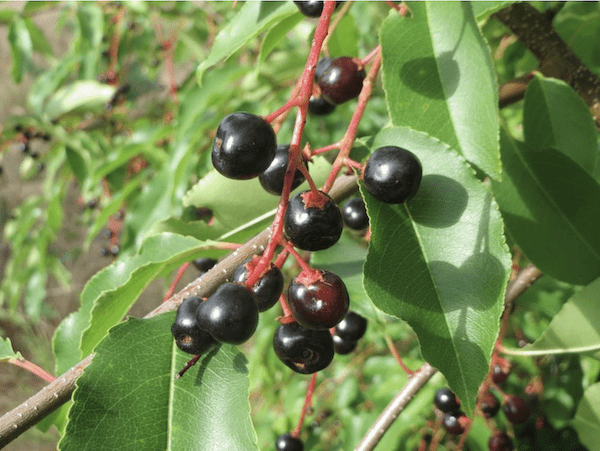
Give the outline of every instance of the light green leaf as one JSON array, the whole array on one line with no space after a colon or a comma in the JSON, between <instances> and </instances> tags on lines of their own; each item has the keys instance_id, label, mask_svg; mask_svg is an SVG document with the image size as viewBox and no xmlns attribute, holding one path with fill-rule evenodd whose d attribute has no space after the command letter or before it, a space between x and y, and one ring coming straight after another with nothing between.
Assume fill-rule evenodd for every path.
<instances>
[{"instance_id":1,"label":"light green leaf","mask_svg":"<svg viewBox=\"0 0 600 451\"><path fill-rule=\"evenodd\" d=\"M470 416L473 412L477 391L489 369L489 361L499 329L499 320L504 304L503 299L510 266L510 258L504 238L501 218L490 192L475 176L464 160L446 145L422 133L406 128L383 129L375 138L371 148L393 145L409 149L417 155L423 165L423 179L417 196L404 205L390 205L377 201L361 186L371 223L372 234L364 270L364 286L373 303L384 312L404 320L416 331L424 359L443 373L452 389L461 400L464 411Z\"/></svg>"},{"instance_id":2,"label":"light green leaf","mask_svg":"<svg viewBox=\"0 0 600 451\"><path fill-rule=\"evenodd\" d=\"M51 69L45 72L38 77L30 91L28 99L28 104L35 114L41 115L43 110L43 103L64 81L67 77L73 73L80 60L80 56L73 56L69 57L65 57L61 62Z\"/></svg>"},{"instance_id":3,"label":"light green leaf","mask_svg":"<svg viewBox=\"0 0 600 451\"><path fill-rule=\"evenodd\" d=\"M286 35L292 29L305 18L302 14L298 13L291 16L281 21L269 30L262 41L257 66L259 69L261 64L262 64L277 45Z\"/></svg>"},{"instance_id":4,"label":"light green leaf","mask_svg":"<svg viewBox=\"0 0 600 451\"><path fill-rule=\"evenodd\" d=\"M83 185L88 175L88 166L90 165L90 161L89 154L87 153L80 152L74 148L67 145L65 149L68 164L80 184Z\"/></svg>"},{"instance_id":5,"label":"light green leaf","mask_svg":"<svg viewBox=\"0 0 600 451\"><path fill-rule=\"evenodd\" d=\"M596 383L585 390L584 395L578 406L573 422L573 426L577 431L580 442L586 446L589 451L600 451L600 442L598 438L600 435L600 383Z\"/></svg>"},{"instance_id":6,"label":"light green leaf","mask_svg":"<svg viewBox=\"0 0 600 451\"><path fill-rule=\"evenodd\" d=\"M202 84L202 79L206 70L217 63L228 58L252 39L278 22L294 14L298 14L297 7L291 2L250 1L243 3L236 16L218 33L209 55L197 68L196 76L199 84Z\"/></svg>"},{"instance_id":7,"label":"light green leaf","mask_svg":"<svg viewBox=\"0 0 600 451\"><path fill-rule=\"evenodd\" d=\"M405 125L430 134L458 150L471 162L495 179L500 178L501 169L498 144L498 98L496 80L488 48L480 32L469 4L464 2L409 2L412 16L404 19L393 10L381 27L380 38L383 60L383 81L389 112L394 125Z\"/></svg>"},{"instance_id":8,"label":"light green leaf","mask_svg":"<svg viewBox=\"0 0 600 451\"><path fill-rule=\"evenodd\" d=\"M600 235L596 227L600 220L600 186L592 177L570 158L557 150L532 148L514 140L503 130L501 134L501 145L504 174L502 182L493 182L492 186L508 231L524 253L541 271L556 279L577 285L587 284L600 276Z\"/></svg>"},{"instance_id":9,"label":"light green leaf","mask_svg":"<svg viewBox=\"0 0 600 451\"><path fill-rule=\"evenodd\" d=\"M559 150L572 159L591 175L595 172L598 156L597 134L593 119L587 106L572 88L562 81L537 75L528 85L525 96L524 111L524 124L525 142L534 147L541 148L553 148Z\"/></svg>"},{"instance_id":10,"label":"light green leaf","mask_svg":"<svg viewBox=\"0 0 600 451\"><path fill-rule=\"evenodd\" d=\"M572 297L552 320L548 327L535 342L517 350L509 350L509 354L531 356L553 354L575 353L580 354L587 354L600 360L600 312L598 308L598 301L600 297L600 277Z\"/></svg>"},{"instance_id":11,"label":"light green leaf","mask_svg":"<svg viewBox=\"0 0 600 451\"><path fill-rule=\"evenodd\" d=\"M0 337L0 361L5 361L11 358L22 359L22 355L18 352L15 353L12 347L10 338L4 338Z\"/></svg>"},{"instance_id":12,"label":"light green leaf","mask_svg":"<svg viewBox=\"0 0 600 451\"><path fill-rule=\"evenodd\" d=\"M336 57L341 56L359 57L358 52L359 34L353 15L346 15L338 24L331 36L330 36L328 44L331 55Z\"/></svg>"},{"instance_id":13,"label":"light green leaf","mask_svg":"<svg viewBox=\"0 0 600 451\"><path fill-rule=\"evenodd\" d=\"M8 38L10 45L12 56L12 77L17 84L21 82L31 63L33 46L30 34L24 21L18 15L14 15L8 31Z\"/></svg>"},{"instance_id":14,"label":"light green leaf","mask_svg":"<svg viewBox=\"0 0 600 451\"><path fill-rule=\"evenodd\" d=\"M77 382L65 435L58 446L61 451L114 450L117 443L120 451L136 450L153 451L169 450L204 451L230 450L235 451L258 451L257 440L250 418L248 371L246 358L233 347L224 345L209 352L180 379L175 379L176 374L191 356L176 349L170 330L175 314L171 312L146 320L132 319L113 328L106 339L101 342L96 351L96 355Z\"/></svg>"},{"instance_id":15,"label":"light green leaf","mask_svg":"<svg viewBox=\"0 0 600 451\"><path fill-rule=\"evenodd\" d=\"M471 5L474 15L478 21L484 20L494 13L508 6L515 1L472 1Z\"/></svg>"},{"instance_id":16,"label":"light green leaf","mask_svg":"<svg viewBox=\"0 0 600 451\"><path fill-rule=\"evenodd\" d=\"M58 90L51 96L45 109L46 114L50 119L55 119L65 114L78 110L88 110L101 108L109 102L116 90L114 86L103 84L93 80L87 80L85 81L77 81Z\"/></svg>"}]
</instances>

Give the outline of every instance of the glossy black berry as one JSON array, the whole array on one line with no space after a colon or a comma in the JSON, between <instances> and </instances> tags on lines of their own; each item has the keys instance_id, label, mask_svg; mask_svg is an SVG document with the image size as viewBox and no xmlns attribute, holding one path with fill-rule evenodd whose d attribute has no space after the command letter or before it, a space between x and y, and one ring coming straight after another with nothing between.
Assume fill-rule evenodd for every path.
<instances>
[{"instance_id":1,"label":"glossy black berry","mask_svg":"<svg viewBox=\"0 0 600 451\"><path fill-rule=\"evenodd\" d=\"M352 352L356 349L357 343L356 341L347 341L335 334L332 336L333 340L335 354L344 355L348 354Z\"/></svg>"},{"instance_id":2,"label":"glossy black berry","mask_svg":"<svg viewBox=\"0 0 600 451\"><path fill-rule=\"evenodd\" d=\"M465 430L464 425L464 420L466 420L466 416L462 412L453 412L445 413L443 421L443 426L449 433L454 435L458 435L462 434Z\"/></svg>"},{"instance_id":3,"label":"glossy black berry","mask_svg":"<svg viewBox=\"0 0 600 451\"><path fill-rule=\"evenodd\" d=\"M290 201L284 217L284 232L287 239L300 249L311 251L326 249L334 245L340 238L343 227L342 217L339 209L331 197L320 191L314 192L308 190L295 195Z\"/></svg>"},{"instance_id":4,"label":"glossy black berry","mask_svg":"<svg viewBox=\"0 0 600 451\"><path fill-rule=\"evenodd\" d=\"M367 328L367 320L360 315L352 311L348 311L345 317L335 328L335 334L347 341L357 341L363 337Z\"/></svg>"},{"instance_id":5,"label":"glossy black berry","mask_svg":"<svg viewBox=\"0 0 600 451\"><path fill-rule=\"evenodd\" d=\"M268 271L253 285L252 290L257 298L258 308L260 312L266 311L275 305L282 293L284 285L284 280L282 272L278 267L271 263ZM237 268L232 277L233 282L243 283L247 280L248 266L252 264L252 259Z\"/></svg>"},{"instance_id":6,"label":"glossy black berry","mask_svg":"<svg viewBox=\"0 0 600 451\"><path fill-rule=\"evenodd\" d=\"M378 149L371 154L364 167L363 176L364 185L373 197L382 202L394 204L404 203L412 198L418 190L422 179L422 167L418 158L411 152L403 148L392 146L386 146Z\"/></svg>"},{"instance_id":7,"label":"glossy black berry","mask_svg":"<svg viewBox=\"0 0 600 451\"><path fill-rule=\"evenodd\" d=\"M489 419L495 416L498 412L500 408L500 404L498 400L494 395L487 391L483 398L481 404L481 410L484 416Z\"/></svg>"},{"instance_id":8,"label":"glossy black berry","mask_svg":"<svg viewBox=\"0 0 600 451\"><path fill-rule=\"evenodd\" d=\"M435 406L441 411L445 413L453 412L457 412L460 408L460 403L457 399L454 393L448 388L442 388L437 391L435 395L434 402Z\"/></svg>"},{"instance_id":9,"label":"glossy black berry","mask_svg":"<svg viewBox=\"0 0 600 451\"><path fill-rule=\"evenodd\" d=\"M513 451L514 447L513 443L511 439L505 432L501 431L496 431L490 438L488 442L488 447L489 451Z\"/></svg>"},{"instance_id":10,"label":"glossy black berry","mask_svg":"<svg viewBox=\"0 0 600 451\"><path fill-rule=\"evenodd\" d=\"M369 217L368 217L364 201L361 197L353 198L345 202L341 210L343 222L349 228L355 230L363 230L367 228L369 224Z\"/></svg>"},{"instance_id":11,"label":"glossy black berry","mask_svg":"<svg viewBox=\"0 0 600 451\"><path fill-rule=\"evenodd\" d=\"M330 329L342 321L348 312L349 304L349 296L344 283L338 276L331 272L323 270L308 272L303 271L292 280L288 289L288 305L296 321L306 328L315 329Z\"/></svg>"},{"instance_id":12,"label":"glossy black berry","mask_svg":"<svg viewBox=\"0 0 600 451\"><path fill-rule=\"evenodd\" d=\"M276 150L275 156L268 168L263 173L259 175L259 180L263 188L269 193L280 196L282 194L284 183L284 179L288 164L289 158L289 145L279 145ZM299 186L305 179L305 178L301 171L297 170L296 169L293 180L291 190L293 190Z\"/></svg>"},{"instance_id":13,"label":"glossy black berry","mask_svg":"<svg viewBox=\"0 0 600 451\"><path fill-rule=\"evenodd\" d=\"M317 81L323 96L327 101L335 105L341 104L357 97L361 92L365 75L364 69L351 57L340 57L332 60L329 65L320 76Z\"/></svg>"},{"instance_id":14,"label":"glossy black berry","mask_svg":"<svg viewBox=\"0 0 600 451\"><path fill-rule=\"evenodd\" d=\"M194 260L193 260L192 264L202 273L208 272L209 270L217 264L217 260L209 258L199 258Z\"/></svg>"},{"instance_id":15,"label":"glossy black berry","mask_svg":"<svg viewBox=\"0 0 600 451\"><path fill-rule=\"evenodd\" d=\"M298 438L294 437L290 434L286 433L279 436L276 441L276 449L279 451L303 451L304 449L303 442Z\"/></svg>"},{"instance_id":16,"label":"glossy black berry","mask_svg":"<svg viewBox=\"0 0 600 451\"><path fill-rule=\"evenodd\" d=\"M528 404L521 397L514 395L509 395L505 400L502 409L506 417L511 423L516 424L521 424L526 422L529 417L530 413L530 408Z\"/></svg>"},{"instance_id":17,"label":"glossy black berry","mask_svg":"<svg viewBox=\"0 0 600 451\"><path fill-rule=\"evenodd\" d=\"M328 330L319 330L307 329L295 322L279 326L275 333L273 341L274 352L283 363L294 371L303 374L311 374L326 368L331 362L334 356L334 349L333 340Z\"/></svg>"},{"instance_id":18,"label":"glossy black berry","mask_svg":"<svg viewBox=\"0 0 600 451\"><path fill-rule=\"evenodd\" d=\"M312 95L309 100L308 107L308 114L315 116L323 116L331 114L335 110L336 106L326 100L321 96L316 97Z\"/></svg>"},{"instance_id":19,"label":"glossy black berry","mask_svg":"<svg viewBox=\"0 0 600 451\"><path fill-rule=\"evenodd\" d=\"M245 342L252 336L256 329L258 322L258 309L256 295L243 285L235 283L225 283L219 287L215 293L199 306L196 312L198 327L212 335L217 341L237 345Z\"/></svg>"},{"instance_id":20,"label":"glossy black berry","mask_svg":"<svg viewBox=\"0 0 600 451\"><path fill-rule=\"evenodd\" d=\"M261 117L243 112L236 112L225 117L218 127L212 150L212 162L217 171L229 178L242 180L256 177L267 169L274 158L277 145L275 134L270 124Z\"/></svg>"},{"instance_id":21,"label":"glossy black berry","mask_svg":"<svg viewBox=\"0 0 600 451\"><path fill-rule=\"evenodd\" d=\"M191 297L184 300L178 308L175 320L171 328L171 331L175 339L177 346L183 351L191 354L198 355L203 354L216 344L215 339L209 334L198 327L196 316L196 311L198 307L203 301L197 297Z\"/></svg>"},{"instance_id":22,"label":"glossy black berry","mask_svg":"<svg viewBox=\"0 0 600 451\"><path fill-rule=\"evenodd\" d=\"M301 13L308 17L315 18L320 17L324 6L324 1L311 0L299 1L294 0L294 2L298 8ZM343 1L338 1L335 8L337 9Z\"/></svg>"}]
</instances>

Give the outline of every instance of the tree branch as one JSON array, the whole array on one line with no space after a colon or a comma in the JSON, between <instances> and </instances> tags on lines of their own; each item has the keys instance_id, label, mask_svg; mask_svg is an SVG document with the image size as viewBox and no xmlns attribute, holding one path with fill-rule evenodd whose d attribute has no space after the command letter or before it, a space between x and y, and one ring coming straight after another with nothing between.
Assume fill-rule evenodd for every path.
<instances>
[{"instance_id":1,"label":"tree branch","mask_svg":"<svg viewBox=\"0 0 600 451\"><path fill-rule=\"evenodd\" d=\"M546 76L561 79L572 87L584 101L589 108L597 127L600 128L600 80L572 51L553 28L551 20L528 3L515 3L491 16L505 24L540 62L539 71Z\"/></svg>"},{"instance_id":2,"label":"tree branch","mask_svg":"<svg viewBox=\"0 0 600 451\"><path fill-rule=\"evenodd\" d=\"M386 407L355 449L355 451L372 451L396 419L406 407L415 394L422 388L437 371L426 362L409 380L408 382ZM512 305L517 297L519 296L536 281L541 277L542 273L535 266L530 265L519 272L515 279L509 283L505 293L505 305Z\"/></svg>"},{"instance_id":3,"label":"tree branch","mask_svg":"<svg viewBox=\"0 0 600 451\"><path fill-rule=\"evenodd\" d=\"M69 400L76 386L76 382L95 354L91 354L26 401L15 408L0 418L0 448L5 446L31 427ZM204 275L189 284L179 292L144 317L149 318L168 311L176 309L185 298L192 296L208 296L230 277L237 267L252 255L262 252L270 235L270 229L267 228L225 258ZM336 181L330 192L331 197L337 202L342 201L357 189L357 177L353 175L342 175Z\"/></svg>"}]
</instances>

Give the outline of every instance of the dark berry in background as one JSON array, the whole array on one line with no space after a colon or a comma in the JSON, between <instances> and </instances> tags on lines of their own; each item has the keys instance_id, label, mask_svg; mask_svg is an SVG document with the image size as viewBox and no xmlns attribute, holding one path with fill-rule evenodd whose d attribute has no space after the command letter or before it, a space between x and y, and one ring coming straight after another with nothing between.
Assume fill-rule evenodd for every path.
<instances>
[{"instance_id":1,"label":"dark berry in background","mask_svg":"<svg viewBox=\"0 0 600 451\"><path fill-rule=\"evenodd\" d=\"M435 406L441 411L445 413L453 412L457 412L460 408L460 403L457 399L454 393L448 388L442 388L437 391L435 395L434 402Z\"/></svg>"},{"instance_id":2,"label":"dark berry in background","mask_svg":"<svg viewBox=\"0 0 600 451\"><path fill-rule=\"evenodd\" d=\"M284 185L284 179L288 164L290 145L281 145L277 147L274 158L268 168L263 173L259 175L259 180L263 188L270 193L279 196L282 194ZM301 171L297 170L296 169L293 180L291 190L293 190L299 186L305 179L305 178Z\"/></svg>"},{"instance_id":3,"label":"dark berry in background","mask_svg":"<svg viewBox=\"0 0 600 451\"><path fill-rule=\"evenodd\" d=\"M198 327L196 316L196 311L198 307L203 301L197 297L191 297L185 299L180 305L177 311L176 317L171 329L177 345L183 351L195 355L199 355L205 353L216 344L216 340L209 334Z\"/></svg>"},{"instance_id":4,"label":"dark berry in background","mask_svg":"<svg viewBox=\"0 0 600 451\"><path fill-rule=\"evenodd\" d=\"M367 326L367 321L364 317L352 311L348 311L344 319L340 323L335 326L335 334L346 341L357 341L364 336Z\"/></svg>"},{"instance_id":5,"label":"dark berry in background","mask_svg":"<svg viewBox=\"0 0 600 451\"><path fill-rule=\"evenodd\" d=\"M341 210L343 222L348 228L359 231L366 229L369 225L369 219L367 213L365 204L363 199L359 197L353 198L345 202Z\"/></svg>"},{"instance_id":6,"label":"dark berry in background","mask_svg":"<svg viewBox=\"0 0 600 451\"><path fill-rule=\"evenodd\" d=\"M217 264L217 260L209 258L197 258L199 259L195 259L192 263L201 273L204 273L208 271Z\"/></svg>"},{"instance_id":7,"label":"dark berry in background","mask_svg":"<svg viewBox=\"0 0 600 451\"><path fill-rule=\"evenodd\" d=\"M321 96L317 97L311 96L309 100L308 107L308 114L315 116L323 116L331 114L335 110L336 106L330 103Z\"/></svg>"},{"instance_id":8,"label":"dark berry in background","mask_svg":"<svg viewBox=\"0 0 600 451\"><path fill-rule=\"evenodd\" d=\"M352 57L340 57L332 60L329 65L320 76L317 81L323 97L329 102L335 105L341 104L358 97L362 89L365 76L365 72Z\"/></svg>"},{"instance_id":9,"label":"dark berry in background","mask_svg":"<svg viewBox=\"0 0 600 451\"><path fill-rule=\"evenodd\" d=\"M284 278L280 269L271 262L269 269L254 285L252 289L257 298L257 304L260 312L266 311L275 305L283 291L284 283ZM232 277L232 282L244 283L247 279L247 267L248 261L237 268Z\"/></svg>"}]
</instances>

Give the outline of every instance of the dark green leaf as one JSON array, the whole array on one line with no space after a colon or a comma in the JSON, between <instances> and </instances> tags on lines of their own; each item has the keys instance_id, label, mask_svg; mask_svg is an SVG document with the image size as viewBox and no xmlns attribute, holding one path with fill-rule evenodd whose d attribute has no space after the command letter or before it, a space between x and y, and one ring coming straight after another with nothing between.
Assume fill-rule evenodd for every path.
<instances>
[{"instance_id":1,"label":"dark green leaf","mask_svg":"<svg viewBox=\"0 0 600 451\"><path fill-rule=\"evenodd\" d=\"M293 2L284 2L252 1L243 3L236 16L219 32L209 55L199 66L196 73L198 83L202 85L202 78L206 70L217 63L228 58L249 41L281 20L299 12Z\"/></svg>"},{"instance_id":2,"label":"dark green leaf","mask_svg":"<svg viewBox=\"0 0 600 451\"><path fill-rule=\"evenodd\" d=\"M98 346L94 359L77 382L65 435L58 446L61 451L106 450L142 450L146 451L173 450L199 451L220 450L244 451L257 450L256 437L249 417L250 409L248 398L248 373L244 356L233 347L224 345L208 353L180 379L175 379L175 375L191 357L176 349L170 330L174 317L173 312L144 320L132 319L113 328L107 338Z\"/></svg>"},{"instance_id":3,"label":"dark green leaf","mask_svg":"<svg viewBox=\"0 0 600 451\"><path fill-rule=\"evenodd\" d=\"M469 4L464 2L416 2L409 4L413 16L403 19L393 10L382 25L380 37L383 59L383 82L390 115L394 125L405 125L430 134L458 150L471 162L495 179L499 178L501 170L498 145L498 99L496 81L488 48L481 35Z\"/></svg>"},{"instance_id":4,"label":"dark green leaf","mask_svg":"<svg viewBox=\"0 0 600 451\"><path fill-rule=\"evenodd\" d=\"M20 83L24 75L30 67L33 48L31 37L25 23L18 15L14 15L8 31L8 38L10 45L12 56L12 77L16 83Z\"/></svg>"},{"instance_id":5,"label":"dark green leaf","mask_svg":"<svg viewBox=\"0 0 600 451\"><path fill-rule=\"evenodd\" d=\"M508 6L515 1L474 1L470 3L475 17L478 21L484 20L492 14Z\"/></svg>"},{"instance_id":6,"label":"dark green leaf","mask_svg":"<svg viewBox=\"0 0 600 451\"><path fill-rule=\"evenodd\" d=\"M589 451L600 451L600 442L598 438L600 435L600 383L597 383L585 389L584 396L578 405L573 424L578 434L579 440L586 446Z\"/></svg>"},{"instance_id":7,"label":"dark green leaf","mask_svg":"<svg viewBox=\"0 0 600 451\"><path fill-rule=\"evenodd\" d=\"M537 148L553 148L559 150L572 159L591 175L595 172L598 156L597 134L593 119L588 108L583 101L571 87L562 81L555 79L537 76L528 85L525 97L523 123L526 143Z\"/></svg>"},{"instance_id":8,"label":"dark green leaf","mask_svg":"<svg viewBox=\"0 0 600 451\"><path fill-rule=\"evenodd\" d=\"M86 158L79 152L70 146L66 146L65 150L68 164L80 184L83 185L88 175L88 167L90 164L89 155L84 155L88 158Z\"/></svg>"},{"instance_id":9,"label":"dark green leaf","mask_svg":"<svg viewBox=\"0 0 600 451\"><path fill-rule=\"evenodd\" d=\"M558 150L533 148L513 140L503 129L501 137L502 160L504 171L503 182L493 182L493 188L509 233L525 254L540 270L559 280L578 285L587 284L600 276L600 235L597 230L597 225L600 221L600 186L590 175L571 159Z\"/></svg>"},{"instance_id":10,"label":"dark green leaf","mask_svg":"<svg viewBox=\"0 0 600 451\"><path fill-rule=\"evenodd\" d=\"M0 24L7 24L11 23L16 13L16 11L9 9L2 9L4 10L0 10Z\"/></svg>"},{"instance_id":11,"label":"dark green leaf","mask_svg":"<svg viewBox=\"0 0 600 451\"><path fill-rule=\"evenodd\" d=\"M417 196L406 204L392 205L378 202L361 186L371 223L372 234L364 270L366 290L374 304L385 312L405 320L417 333L424 358L443 373L452 389L462 401L463 408L468 415L472 414L478 389L489 368L489 360L499 329L499 318L503 308L503 298L511 261L504 239L502 222L496 205L489 191L479 182L463 159L444 144L426 135L407 128L392 128L381 131L375 138L373 149L389 144L406 148L418 155L423 165L423 179Z\"/></svg>"}]
</instances>

